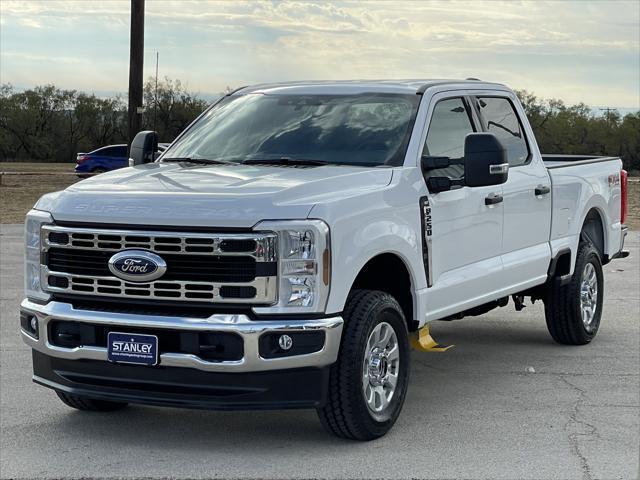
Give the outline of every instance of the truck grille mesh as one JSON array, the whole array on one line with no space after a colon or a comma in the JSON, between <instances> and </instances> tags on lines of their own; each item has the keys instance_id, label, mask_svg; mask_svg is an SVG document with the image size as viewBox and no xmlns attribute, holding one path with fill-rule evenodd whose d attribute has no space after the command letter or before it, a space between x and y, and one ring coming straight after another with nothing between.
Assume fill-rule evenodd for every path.
<instances>
[{"instance_id":1,"label":"truck grille mesh","mask_svg":"<svg viewBox=\"0 0 640 480\"><path fill-rule=\"evenodd\" d=\"M76 229L49 225L42 228L43 248L42 263L45 288L53 292L63 292L91 296L103 296L228 303L270 304L276 301L277 277L276 238L274 234L214 234L162 232L139 232ZM114 254L127 249L146 250L160 255L167 265L166 274L154 281L138 283L116 277L108 267L109 260Z\"/></svg>"},{"instance_id":2,"label":"truck grille mesh","mask_svg":"<svg viewBox=\"0 0 640 480\"><path fill-rule=\"evenodd\" d=\"M250 282L259 274L262 276L275 275L276 269L274 263L261 264L259 269L254 258L246 256L190 255L163 254L162 257L167 264L167 270L162 280L188 280L218 282ZM50 270L62 272L93 276L111 276L108 266L108 261L113 252L85 249L67 249L54 247L48 251L47 260L47 265Z\"/></svg>"}]
</instances>

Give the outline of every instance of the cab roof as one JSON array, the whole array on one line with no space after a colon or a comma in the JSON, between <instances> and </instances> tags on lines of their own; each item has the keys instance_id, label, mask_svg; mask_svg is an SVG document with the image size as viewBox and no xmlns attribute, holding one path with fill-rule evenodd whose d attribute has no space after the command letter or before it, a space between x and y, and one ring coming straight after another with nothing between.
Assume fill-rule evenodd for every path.
<instances>
[{"instance_id":1,"label":"cab roof","mask_svg":"<svg viewBox=\"0 0 640 480\"><path fill-rule=\"evenodd\" d=\"M393 93L420 94L432 87L447 86L467 88L472 87L497 87L506 88L502 84L472 79L459 80L453 79L409 79L407 80L378 80L300 81L268 83L243 87L233 91L230 95L237 94L256 93L277 94L349 94L377 92L382 93Z\"/></svg>"}]
</instances>

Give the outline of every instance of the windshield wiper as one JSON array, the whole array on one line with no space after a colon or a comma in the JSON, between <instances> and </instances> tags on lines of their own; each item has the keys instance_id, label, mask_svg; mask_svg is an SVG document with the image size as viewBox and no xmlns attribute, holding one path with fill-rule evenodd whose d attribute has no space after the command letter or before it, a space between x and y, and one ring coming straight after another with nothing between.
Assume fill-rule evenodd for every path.
<instances>
[{"instance_id":1,"label":"windshield wiper","mask_svg":"<svg viewBox=\"0 0 640 480\"><path fill-rule=\"evenodd\" d=\"M173 157L169 158L162 158L161 163L168 162L166 163L174 162L193 163L210 165L211 164L227 164L231 162L218 160L202 158L180 157Z\"/></svg>"},{"instance_id":2,"label":"windshield wiper","mask_svg":"<svg viewBox=\"0 0 640 480\"><path fill-rule=\"evenodd\" d=\"M282 157L277 158L272 158L250 159L243 160L241 163L246 164L258 164L281 165L302 165L319 166L331 164L331 162L324 161L320 160L298 158Z\"/></svg>"}]
</instances>

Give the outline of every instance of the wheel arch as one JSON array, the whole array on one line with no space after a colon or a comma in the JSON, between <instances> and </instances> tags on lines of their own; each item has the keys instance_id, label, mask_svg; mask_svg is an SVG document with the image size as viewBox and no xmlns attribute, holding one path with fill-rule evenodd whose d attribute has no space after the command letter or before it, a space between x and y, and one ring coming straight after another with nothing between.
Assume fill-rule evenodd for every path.
<instances>
[{"instance_id":1,"label":"wheel arch","mask_svg":"<svg viewBox=\"0 0 640 480\"><path fill-rule=\"evenodd\" d=\"M359 270L351 285L350 291L356 289L377 290L385 292L393 296L398 302L403 310L409 331L417 330L418 324L416 317L417 307L414 292L415 281L408 263L402 256L395 252L384 252L376 255L366 261Z\"/></svg>"},{"instance_id":2,"label":"wheel arch","mask_svg":"<svg viewBox=\"0 0 640 480\"><path fill-rule=\"evenodd\" d=\"M598 207L592 207L587 212L583 220L580 233L580 242L588 242L592 243L599 253L603 264L608 262L607 249L607 240L605 230L606 232L603 214Z\"/></svg>"}]
</instances>

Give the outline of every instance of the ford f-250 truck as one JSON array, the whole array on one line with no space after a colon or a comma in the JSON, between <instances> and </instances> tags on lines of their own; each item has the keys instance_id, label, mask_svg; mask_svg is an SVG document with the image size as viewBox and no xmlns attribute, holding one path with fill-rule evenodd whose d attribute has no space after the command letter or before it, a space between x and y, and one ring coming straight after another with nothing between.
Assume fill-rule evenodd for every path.
<instances>
[{"instance_id":1,"label":"ford f-250 truck","mask_svg":"<svg viewBox=\"0 0 640 480\"><path fill-rule=\"evenodd\" d=\"M33 351L34 382L55 390L63 403L80 410L117 410L129 403L219 409L315 408L325 428L342 437L369 441L388 432L399 415L408 388L410 344L427 351L441 349L429 334L428 322L481 314L512 301L521 310L525 298L544 301L547 327L554 340L567 345L583 345L594 339L601 321L604 289L602 265L625 255L626 175L619 158L542 156L518 98L504 85L473 80L285 83L242 88L223 97L194 121L157 160L153 158L158 135L141 131L130 146L131 167L82 181L62 191L43 196L26 218L26 296L20 314L22 336Z\"/></svg>"}]
</instances>

